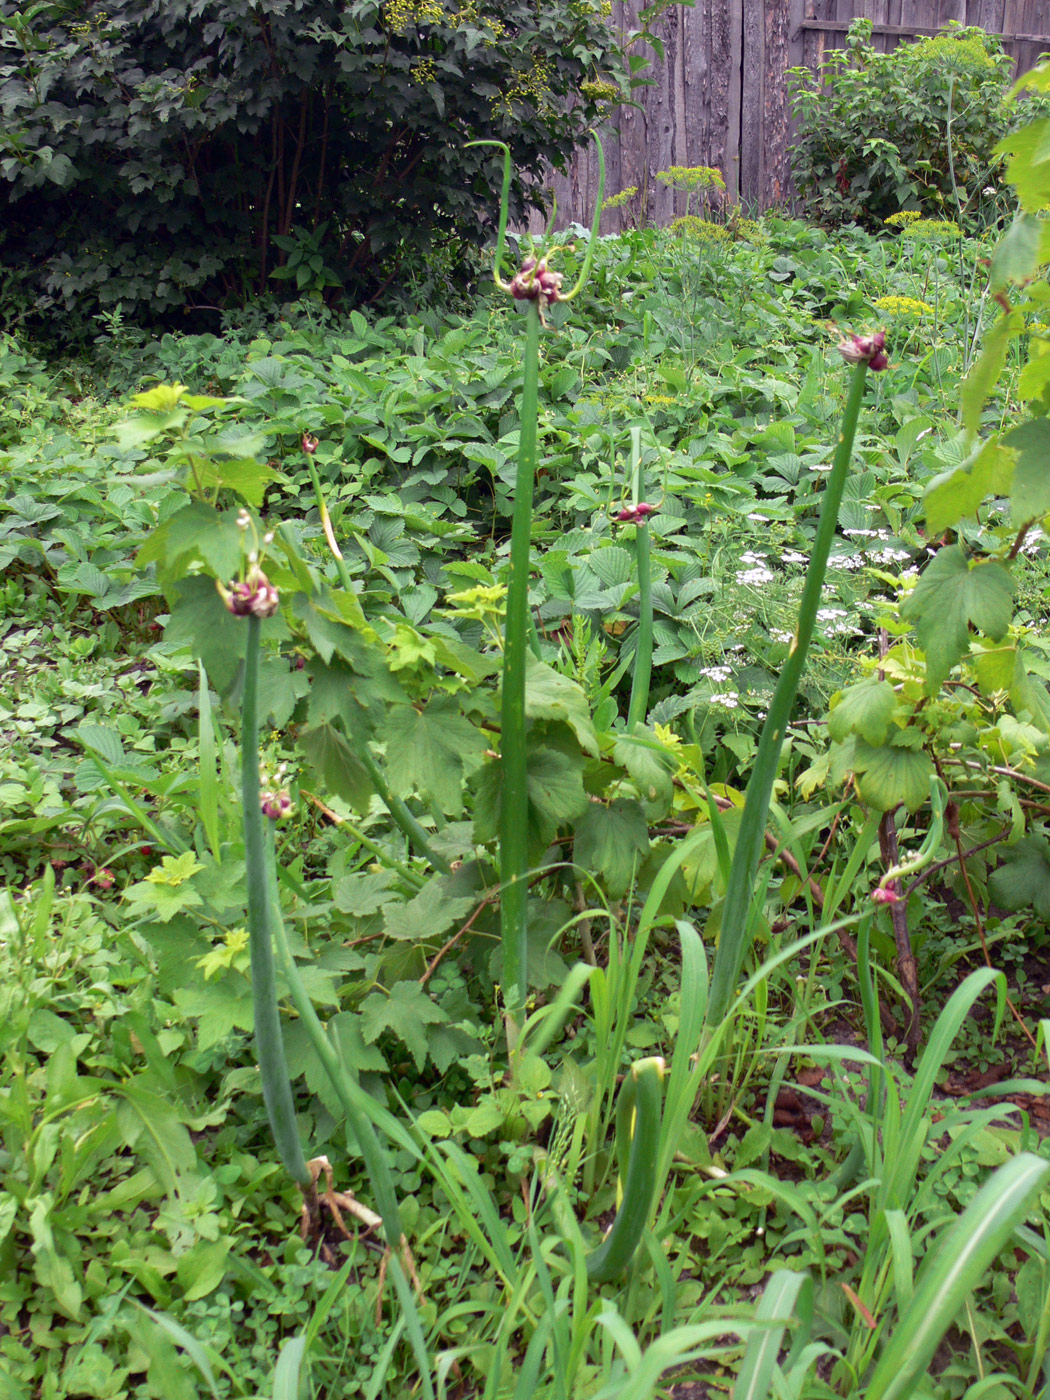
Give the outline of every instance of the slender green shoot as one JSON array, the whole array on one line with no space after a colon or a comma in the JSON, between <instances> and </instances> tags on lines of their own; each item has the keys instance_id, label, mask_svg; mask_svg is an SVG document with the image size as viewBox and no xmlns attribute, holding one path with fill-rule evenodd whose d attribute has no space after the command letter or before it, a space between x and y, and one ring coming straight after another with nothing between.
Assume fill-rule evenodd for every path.
<instances>
[{"instance_id":1,"label":"slender green shoot","mask_svg":"<svg viewBox=\"0 0 1050 1400\"><path fill-rule=\"evenodd\" d=\"M764 723L747 791L723 907L720 937L712 971L709 1014L712 1025L720 1024L727 1011L753 937L752 896L772 792L783 742L810 646L853 447L866 381L869 359L861 357L855 364L831 471L827 479L819 522L806 575L795 634ZM882 355L881 339L873 337L878 344L877 354Z\"/></svg>"},{"instance_id":2,"label":"slender green shoot","mask_svg":"<svg viewBox=\"0 0 1050 1400\"><path fill-rule=\"evenodd\" d=\"M600 1246L587 1259L587 1275L593 1283L611 1282L623 1274L641 1242L652 1208L660 1146L660 1127L664 1063L663 1058L654 1057L635 1062L621 1089L617 1110L616 1142L618 1159L623 1169L623 1198L612 1227Z\"/></svg>"},{"instance_id":3,"label":"slender green shoot","mask_svg":"<svg viewBox=\"0 0 1050 1400\"><path fill-rule=\"evenodd\" d=\"M647 714L652 667L653 639L653 612L651 582L649 525L646 516L640 514L635 524L635 550L639 592L639 617L634 654L634 665L627 723L629 733L643 723ZM631 454L632 504L636 511L645 503L645 476L640 443L641 429L635 425L631 430Z\"/></svg>"},{"instance_id":4,"label":"slender green shoot","mask_svg":"<svg viewBox=\"0 0 1050 1400\"><path fill-rule=\"evenodd\" d=\"M259 717L258 702L261 619L249 615L242 708L242 793L255 1047L260 1070L265 1106L279 1156L288 1173L304 1191L314 1183L302 1150L283 1045L274 969L268 863L259 779Z\"/></svg>"}]
</instances>

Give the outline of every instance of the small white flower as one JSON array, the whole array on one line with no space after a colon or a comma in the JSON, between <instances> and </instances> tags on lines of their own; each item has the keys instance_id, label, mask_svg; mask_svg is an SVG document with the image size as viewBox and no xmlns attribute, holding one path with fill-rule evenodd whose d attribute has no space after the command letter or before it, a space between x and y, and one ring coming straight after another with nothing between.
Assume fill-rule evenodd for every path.
<instances>
[{"instance_id":1,"label":"small white flower","mask_svg":"<svg viewBox=\"0 0 1050 1400\"><path fill-rule=\"evenodd\" d=\"M846 617L847 613L845 609L833 608L825 608L819 609L816 614L817 620L826 622L832 621L836 619Z\"/></svg>"},{"instance_id":2,"label":"small white flower","mask_svg":"<svg viewBox=\"0 0 1050 1400\"><path fill-rule=\"evenodd\" d=\"M773 641L784 644L788 644L793 640L794 634L790 631L777 628L770 628L770 636Z\"/></svg>"},{"instance_id":3,"label":"small white flower","mask_svg":"<svg viewBox=\"0 0 1050 1400\"><path fill-rule=\"evenodd\" d=\"M720 706L727 709L733 709L738 707L739 701L739 696L737 692L714 693L708 698L710 704Z\"/></svg>"},{"instance_id":4,"label":"small white flower","mask_svg":"<svg viewBox=\"0 0 1050 1400\"><path fill-rule=\"evenodd\" d=\"M765 552L753 551L748 550L744 552L740 557L740 562L744 564L756 565L764 562L768 556Z\"/></svg>"},{"instance_id":5,"label":"small white flower","mask_svg":"<svg viewBox=\"0 0 1050 1400\"><path fill-rule=\"evenodd\" d=\"M758 586L773 581L774 575L769 569L762 567L757 567L736 573L736 584L742 585Z\"/></svg>"},{"instance_id":6,"label":"small white flower","mask_svg":"<svg viewBox=\"0 0 1050 1400\"><path fill-rule=\"evenodd\" d=\"M783 562L787 564L793 564L804 565L808 564L809 560L808 556L799 552L790 550L783 553L781 557Z\"/></svg>"},{"instance_id":7,"label":"small white flower","mask_svg":"<svg viewBox=\"0 0 1050 1400\"><path fill-rule=\"evenodd\" d=\"M731 667L725 666L712 666L699 669L699 675L710 679L718 683L722 683L728 679L731 674Z\"/></svg>"}]
</instances>

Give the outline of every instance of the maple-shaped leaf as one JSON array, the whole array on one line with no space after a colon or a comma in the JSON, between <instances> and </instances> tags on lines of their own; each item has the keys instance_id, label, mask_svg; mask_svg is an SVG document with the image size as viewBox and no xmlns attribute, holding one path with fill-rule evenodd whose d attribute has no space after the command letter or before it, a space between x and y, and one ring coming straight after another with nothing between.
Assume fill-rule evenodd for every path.
<instances>
[{"instance_id":1,"label":"maple-shaped leaf","mask_svg":"<svg viewBox=\"0 0 1050 1400\"><path fill-rule=\"evenodd\" d=\"M186 645L203 663L210 679L220 693L226 693L233 684L246 647L246 630L243 619L234 617L226 608L216 589L213 579L205 576L193 576L178 584L177 597L165 629L165 641L173 646Z\"/></svg>"},{"instance_id":2,"label":"maple-shaped leaf","mask_svg":"<svg viewBox=\"0 0 1050 1400\"><path fill-rule=\"evenodd\" d=\"M563 825L582 815L588 802L583 783L584 760L571 734L561 726L535 726L530 734L527 761L528 824L530 855L539 856ZM477 777L474 806L475 838L480 845L492 840L498 835L500 799L502 784L502 765L497 761L484 765Z\"/></svg>"},{"instance_id":3,"label":"maple-shaped leaf","mask_svg":"<svg viewBox=\"0 0 1050 1400\"><path fill-rule=\"evenodd\" d=\"M376 991L369 994L360 1005L361 1029L365 1043L372 1044L387 1030L400 1039L412 1054L417 1070L422 1071L427 1057L428 1039L426 1027L446 1023L449 1017L427 994L417 981L413 979L394 983L386 992Z\"/></svg>"},{"instance_id":4,"label":"maple-shaped leaf","mask_svg":"<svg viewBox=\"0 0 1050 1400\"><path fill-rule=\"evenodd\" d=\"M391 937L424 945L443 935L454 925L460 924L478 903L473 896L452 896L447 891L442 880L432 877L416 896L409 900L390 900L382 906L385 930Z\"/></svg>"},{"instance_id":5,"label":"maple-shaped leaf","mask_svg":"<svg viewBox=\"0 0 1050 1400\"><path fill-rule=\"evenodd\" d=\"M591 802L575 830L574 860L582 869L599 871L611 896L618 898L626 892L649 851L649 835L645 815L638 800L618 798L608 804Z\"/></svg>"},{"instance_id":6,"label":"maple-shaped leaf","mask_svg":"<svg viewBox=\"0 0 1050 1400\"><path fill-rule=\"evenodd\" d=\"M913 623L926 658L928 693L935 693L951 670L969 651L971 627L997 641L1004 637L1010 625L1015 584L1010 572L995 562L974 562L956 545L938 551L902 608L902 615Z\"/></svg>"},{"instance_id":7,"label":"maple-shaped leaf","mask_svg":"<svg viewBox=\"0 0 1050 1400\"><path fill-rule=\"evenodd\" d=\"M530 719L560 721L571 727L581 748L591 756L598 757L598 744L585 693L578 684L530 655L527 661L525 703L526 716Z\"/></svg>"},{"instance_id":8,"label":"maple-shaped leaf","mask_svg":"<svg viewBox=\"0 0 1050 1400\"><path fill-rule=\"evenodd\" d=\"M676 760L648 731L638 729L628 735L618 736L613 748L614 762L628 772L645 807L647 816L651 818L662 815L670 804L673 793L673 776Z\"/></svg>"},{"instance_id":9,"label":"maple-shaped leaf","mask_svg":"<svg viewBox=\"0 0 1050 1400\"><path fill-rule=\"evenodd\" d=\"M935 771L932 761L925 751L903 744L893 743L876 747L856 739L852 752L852 770L856 773L860 795L865 802L878 811L890 811L903 804L911 811L917 810L929 797L929 778Z\"/></svg>"},{"instance_id":10,"label":"maple-shaped leaf","mask_svg":"<svg viewBox=\"0 0 1050 1400\"><path fill-rule=\"evenodd\" d=\"M995 904L1011 911L1032 907L1042 921L1050 920L1050 844L1042 837L1028 836L1004 853L1003 863L990 876L990 891Z\"/></svg>"},{"instance_id":11,"label":"maple-shaped leaf","mask_svg":"<svg viewBox=\"0 0 1050 1400\"><path fill-rule=\"evenodd\" d=\"M481 732L462 715L454 699L440 696L431 700L421 712L410 705L391 712L383 729L388 777L394 792L405 798L414 792L435 802L445 814L458 817L463 812L463 780L481 763L487 744Z\"/></svg>"},{"instance_id":12,"label":"maple-shaped leaf","mask_svg":"<svg viewBox=\"0 0 1050 1400\"><path fill-rule=\"evenodd\" d=\"M936 537L966 518L974 516L981 505L990 497L1005 495L1009 492L1013 478L1015 454L993 437L986 441L966 460L936 475L925 488L924 507L928 534Z\"/></svg>"},{"instance_id":13,"label":"maple-shaped leaf","mask_svg":"<svg viewBox=\"0 0 1050 1400\"><path fill-rule=\"evenodd\" d=\"M243 558L244 538L236 523L236 513L232 511L223 513L202 502L192 502L159 524L139 550L136 560L139 567L156 562L162 581L184 575L190 562L198 559L214 577L227 581L237 574Z\"/></svg>"},{"instance_id":14,"label":"maple-shaped leaf","mask_svg":"<svg viewBox=\"0 0 1050 1400\"><path fill-rule=\"evenodd\" d=\"M1005 435L1004 442L1018 453L1010 490L1011 522L1015 529L1050 512L1050 422L1045 418L1036 418L1020 424Z\"/></svg>"},{"instance_id":15,"label":"maple-shaped leaf","mask_svg":"<svg viewBox=\"0 0 1050 1400\"><path fill-rule=\"evenodd\" d=\"M370 776L359 758L342 734L331 724L323 723L302 731L298 739L299 746L310 764L320 777L327 791L341 797L357 811L367 811L374 789Z\"/></svg>"},{"instance_id":16,"label":"maple-shaped leaf","mask_svg":"<svg viewBox=\"0 0 1050 1400\"><path fill-rule=\"evenodd\" d=\"M841 744L852 733L860 735L867 743L877 746L885 741L891 719L897 706L897 696L890 683L873 676L840 692L832 700L828 723L830 737Z\"/></svg>"}]
</instances>

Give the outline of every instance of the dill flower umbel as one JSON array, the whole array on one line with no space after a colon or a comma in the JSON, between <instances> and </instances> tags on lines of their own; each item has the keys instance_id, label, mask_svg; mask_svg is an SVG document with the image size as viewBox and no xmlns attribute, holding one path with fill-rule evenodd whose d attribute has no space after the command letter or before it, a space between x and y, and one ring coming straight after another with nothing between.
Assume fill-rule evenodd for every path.
<instances>
[{"instance_id":1,"label":"dill flower umbel","mask_svg":"<svg viewBox=\"0 0 1050 1400\"><path fill-rule=\"evenodd\" d=\"M960 237L962 233L960 226L953 221L921 219L913 222L901 231L903 235L918 238Z\"/></svg>"},{"instance_id":2,"label":"dill flower umbel","mask_svg":"<svg viewBox=\"0 0 1050 1400\"><path fill-rule=\"evenodd\" d=\"M888 217L883 221L887 227L904 228L923 218L921 211L913 210L902 210Z\"/></svg>"},{"instance_id":3,"label":"dill flower umbel","mask_svg":"<svg viewBox=\"0 0 1050 1400\"><path fill-rule=\"evenodd\" d=\"M889 295L877 299L871 304L877 309L894 315L919 317L929 314L933 314L934 308L922 301L906 296Z\"/></svg>"},{"instance_id":4,"label":"dill flower umbel","mask_svg":"<svg viewBox=\"0 0 1050 1400\"><path fill-rule=\"evenodd\" d=\"M693 215L686 215L674 220L670 226L671 232L687 238L714 243L731 241L732 235L725 226Z\"/></svg>"}]
</instances>

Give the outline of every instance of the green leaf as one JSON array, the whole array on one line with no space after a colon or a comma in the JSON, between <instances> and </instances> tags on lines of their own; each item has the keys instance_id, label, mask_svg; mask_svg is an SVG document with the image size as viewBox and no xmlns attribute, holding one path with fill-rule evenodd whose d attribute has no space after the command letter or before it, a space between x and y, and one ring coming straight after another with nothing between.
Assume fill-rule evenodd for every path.
<instances>
[{"instance_id":1,"label":"green leaf","mask_svg":"<svg viewBox=\"0 0 1050 1400\"><path fill-rule=\"evenodd\" d=\"M454 698L437 696L421 711L407 705L390 713L383 730L388 778L396 794L405 798L414 792L436 803L445 814L458 817L463 811L463 780L481 763L487 744L481 732L462 715Z\"/></svg>"},{"instance_id":2,"label":"green leaf","mask_svg":"<svg viewBox=\"0 0 1050 1400\"><path fill-rule=\"evenodd\" d=\"M986 441L964 462L936 475L927 485L924 497L924 508L928 533L936 537L966 518L975 516L978 509L991 497L1007 495L1012 482L1015 457L996 437Z\"/></svg>"},{"instance_id":3,"label":"green leaf","mask_svg":"<svg viewBox=\"0 0 1050 1400\"><path fill-rule=\"evenodd\" d=\"M1018 452L1011 489L1011 522L1015 529L1050 512L1050 422L1045 418L1037 418L1021 424L1005 435L1004 442Z\"/></svg>"},{"instance_id":4,"label":"green leaf","mask_svg":"<svg viewBox=\"0 0 1050 1400\"><path fill-rule=\"evenodd\" d=\"M834 741L841 743L852 733L859 734L869 745L878 746L885 742L890 722L897 707L896 693L890 683L874 676L845 689L832 698L827 730Z\"/></svg>"},{"instance_id":5,"label":"green leaf","mask_svg":"<svg viewBox=\"0 0 1050 1400\"><path fill-rule=\"evenodd\" d=\"M237 528L235 512L222 513L200 501L185 506L155 528L139 551L135 559L140 568L154 562L160 565L161 578L172 578L185 572L192 559L201 561L211 574L225 582L234 578L240 568L244 547L243 532Z\"/></svg>"},{"instance_id":6,"label":"green leaf","mask_svg":"<svg viewBox=\"0 0 1050 1400\"><path fill-rule=\"evenodd\" d=\"M928 693L935 693L951 670L968 652L971 626L998 642L1006 633L1011 620L1015 581L1006 569L994 562L971 562L959 546L951 546L938 551L902 608L902 615L914 624L921 645L926 655Z\"/></svg>"},{"instance_id":7,"label":"green leaf","mask_svg":"<svg viewBox=\"0 0 1050 1400\"><path fill-rule=\"evenodd\" d=\"M649 851L649 834L644 812L636 800L618 798L608 804L590 803L575 830L574 860L582 869L598 871L604 879L610 895L617 899L626 892Z\"/></svg>"},{"instance_id":8,"label":"green leaf","mask_svg":"<svg viewBox=\"0 0 1050 1400\"><path fill-rule=\"evenodd\" d=\"M1025 330L1024 319L1018 311L1011 311L1000 318L985 335L983 349L965 381L961 393L964 426L970 435L977 432L984 405L1001 374L1010 342Z\"/></svg>"},{"instance_id":9,"label":"green leaf","mask_svg":"<svg viewBox=\"0 0 1050 1400\"><path fill-rule=\"evenodd\" d=\"M1043 227L1040 220L1032 214L1020 213L1000 240L992 257L989 279L990 290L995 293L1012 284L1024 284L1034 276L1039 267Z\"/></svg>"},{"instance_id":10,"label":"green leaf","mask_svg":"<svg viewBox=\"0 0 1050 1400\"><path fill-rule=\"evenodd\" d=\"M415 979L395 983L387 993L376 991L365 998L360 1007L362 1035L367 1043L373 1043L385 1031L389 1031L404 1043L412 1055L418 1071L422 1071L427 1057L427 1027L448 1022L448 1015L428 997Z\"/></svg>"},{"instance_id":11,"label":"green leaf","mask_svg":"<svg viewBox=\"0 0 1050 1400\"><path fill-rule=\"evenodd\" d=\"M572 822L586 810L588 801L583 784L584 759L571 739L559 744L557 732L546 733L540 743L541 730L531 737L527 760L528 824L530 853L534 856L541 854L562 825ZM490 762L481 769L477 781L474 814L476 842L483 844L497 837L502 771L500 762Z\"/></svg>"},{"instance_id":12,"label":"green leaf","mask_svg":"<svg viewBox=\"0 0 1050 1400\"><path fill-rule=\"evenodd\" d=\"M300 732L298 743L307 760L321 779L327 791L341 797L356 811L367 811L374 791L370 776L358 757L341 733L331 723L322 723Z\"/></svg>"},{"instance_id":13,"label":"green leaf","mask_svg":"<svg viewBox=\"0 0 1050 1400\"><path fill-rule=\"evenodd\" d=\"M525 712L528 719L562 721L571 727L582 749L593 757L598 757L598 742L585 694L579 685L530 655L526 670Z\"/></svg>"},{"instance_id":14,"label":"green leaf","mask_svg":"<svg viewBox=\"0 0 1050 1400\"><path fill-rule=\"evenodd\" d=\"M994 902L1009 911L1033 908L1041 920L1050 920L1050 844L1041 836L1032 835L1024 838L1004 853L1002 864L991 874L989 885Z\"/></svg>"},{"instance_id":15,"label":"green leaf","mask_svg":"<svg viewBox=\"0 0 1050 1400\"><path fill-rule=\"evenodd\" d=\"M632 734L618 738L613 747L614 762L626 770L637 789L648 816L659 816L668 808L672 797L674 761L671 755L644 730L636 729Z\"/></svg>"},{"instance_id":16,"label":"green leaf","mask_svg":"<svg viewBox=\"0 0 1050 1400\"><path fill-rule=\"evenodd\" d=\"M1007 179L1015 186L1019 202L1023 210L1035 214L1050 206L1050 119L1042 119L1026 123L1000 140L995 147L996 154L1007 155Z\"/></svg>"},{"instance_id":17,"label":"green leaf","mask_svg":"<svg viewBox=\"0 0 1050 1400\"><path fill-rule=\"evenodd\" d=\"M273 1388L273 1400L298 1400L300 1393L300 1384L306 1347L306 1336L301 1334L288 1340L282 1345L274 1371Z\"/></svg>"},{"instance_id":18,"label":"green leaf","mask_svg":"<svg viewBox=\"0 0 1050 1400\"><path fill-rule=\"evenodd\" d=\"M218 594L213 580L202 575L185 579L178 585L177 598L165 630L165 640L173 646L187 645L194 656L202 661L210 679L221 694L230 690L245 652L246 636L244 621L230 614Z\"/></svg>"},{"instance_id":19,"label":"green leaf","mask_svg":"<svg viewBox=\"0 0 1050 1400\"><path fill-rule=\"evenodd\" d=\"M876 810L890 811L902 803L912 812L919 809L927 799L929 792L929 779L934 770L933 762L924 751L895 745L873 747L857 739L853 752L852 767L858 778L858 785L862 799Z\"/></svg>"},{"instance_id":20,"label":"green leaf","mask_svg":"<svg viewBox=\"0 0 1050 1400\"><path fill-rule=\"evenodd\" d=\"M943 1234L920 1270L911 1305L884 1346L866 1389L866 1400L904 1400L913 1393L916 1380L925 1373L941 1340L970 1295L984 1280L988 1270L1031 1208L1050 1175L1050 1165L1033 1154L1024 1153L994 1172L952 1227Z\"/></svg>"},{"instance_id":21,"label":"green leaf","mask_svg":"<svg viewBox=\"0 0 1050 1400\"><path fill-rule=\"evenodd\" d=\"M417 895L407 901L390 901L382 906L386 932L393 938L408 940L424 945L439 938L455 925L460 923L477 906L474 896L452 896L447 891L442 880L433 877Z\"/></svg>"},{"instance_id":22,"label":"green leaf","mask_svg":"<svg viewBox=\"0 0 1050 1400\"><path fill-rule=\"evenodd\" d=\"M222 1283L226 1270L226 1263L233 1241L227 1238L211 1242L199 1241L186 1253L180 1256L176 1268L176 1278L187 1302L208 1296Z\"/></svg>"}]
</instances>

